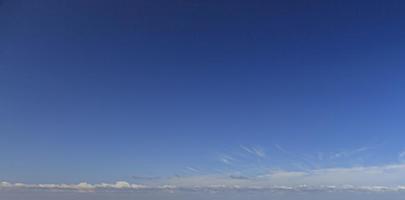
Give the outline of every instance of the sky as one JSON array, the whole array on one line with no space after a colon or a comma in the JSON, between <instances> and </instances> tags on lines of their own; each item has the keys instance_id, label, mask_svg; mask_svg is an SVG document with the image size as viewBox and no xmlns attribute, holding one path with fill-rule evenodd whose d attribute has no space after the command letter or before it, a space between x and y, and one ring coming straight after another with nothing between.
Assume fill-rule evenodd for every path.
<instances>
[{"instance_id":1,"label":"sky","mask_svg":"<svg viewBox=\"0 0 405 200\"><path fill-rule=\"evenodd\" d=\"M325 186L338 188L335 192L358 191L380 191L382 187L389 191L405 191L405 124L405 93L404 42L405 25L404 2L400 0L366 0L347 1L327 0L216 1L184 0L167 1L53 0L1 0L0 8L0 197L16 190L80 190L127 189L142 190L175 188L248 189L256 188L274 190L286 187L292 190L323 190Z\"/></svg>"}]
</instances>

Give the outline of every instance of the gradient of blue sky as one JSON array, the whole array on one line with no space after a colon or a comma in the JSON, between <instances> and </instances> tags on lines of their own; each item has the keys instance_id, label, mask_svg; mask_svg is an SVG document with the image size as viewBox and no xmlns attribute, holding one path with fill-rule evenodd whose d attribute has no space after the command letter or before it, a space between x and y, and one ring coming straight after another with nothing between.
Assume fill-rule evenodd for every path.
<instances>
[{"instance_id":1,"label":"gradient of blue sky","mask_svg":"<svg viewBox=\"0 0 405 200\"><path fill-rule=\"evenodd\" d=\"M0 6L0 180L35 183L48 182L55 183L85 181L91 182L129 180L134 176L145 177L163 177L226 173L251 176L277 169L299 171L338 167L369 166L381 166L400 163L399 155L404 151L405 109L404 26L404 3L399 0L375 1L195 1L60 1L44 0L38 1L2 0ZM256 149L264 152L265 156L253 155ZM234 159L231 166L223 159Z\"/></svg>"}]
</instances>

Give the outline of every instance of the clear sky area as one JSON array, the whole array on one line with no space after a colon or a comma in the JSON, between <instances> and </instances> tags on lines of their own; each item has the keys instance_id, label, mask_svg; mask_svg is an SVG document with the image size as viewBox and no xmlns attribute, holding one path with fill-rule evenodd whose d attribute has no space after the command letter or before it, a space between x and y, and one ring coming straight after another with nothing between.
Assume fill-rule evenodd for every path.
<instances>
[{"instance_id":1,"label":"clear sky area","mask_svg":"<svg viewBox=\"0 0 405 200\"><path fill-rule=\"evenodd\" d=\"M175 199L273 199L277 200L312 199L399 199L405 190L405 1L399 0L234 0L230 1L192 0L57 0L0 0L0 199L14 200L21 199L37 200L58 199L142 199L146 200Z\"/></svg>"}]
</instances>

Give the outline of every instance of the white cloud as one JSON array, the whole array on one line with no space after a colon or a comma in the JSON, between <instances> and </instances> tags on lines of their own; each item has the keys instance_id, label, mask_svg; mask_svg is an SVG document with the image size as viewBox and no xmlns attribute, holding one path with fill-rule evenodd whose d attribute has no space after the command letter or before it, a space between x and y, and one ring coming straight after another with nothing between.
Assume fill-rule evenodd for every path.
<instances>
[{"instance_id":1,"label":"white cloud","mask_svg":"<svg viewBox=\"0 0 405 200\"><path fill-rule=\"evenodd\" d=\"M231 156L227 155L223 155L220 157L220 161L225 164L229 165L234 161L236 161L234 160L236 159Z\"/></svg>"},{"instance_id":2,"label":"white cloud","mask_svg":"<svg viewBox=\"0 0 405 200\"><path fill-rule=\"evenodd\" d=\"M303 185L312 187L329 186L335 186L340 187L350 185L354 187L373 187L377 186L386 187L395 187L403 185L405 186L405 164L397 164L395 165L374 166L366 167L334 168L317 169L302 171L291 171L277 170L256 176L244 176L244 179L236 179L231 176L222 174L216 174L200 176L189 176L177 178L171 178L162 182L164 183L181 187L208 187L221 185L222 186L248 188L252 187L267 188L271 188L277 186L295 187Z\"/></svg>"},{"instance_id":3,"label":"white cloud","mask_svg":"<svg viewBox=\"0 0 405 200\"><path fill-rule=\"evenodd\" d=\"M0 182L0 189L33 189L56 190L71 190L84 191L107 190L141 190L146 189L169 190L183 189L184 190L204 190L202 189L215 190L233 189L242 190L255 190L259 189L264 190L287 190L300 191L323 190L342 190L365 191L381 192L388 191L405 191L405 164L398 164L394 165L374 166L367 167L333 168L318 169L306 171L287 171L279 170L256 176L242 176L245 178L236 178L233 176L222 174L201 175L191 176L174 177L156 180L147 185L131 184L122 180L112 184L107 183L93 184L86 183L72 184L30 184L18 183Z\"/></svg>"},{"instance_id":4,"label":"white cloud","mask_svg":"<svg viewBox=\"0 0 405 200\"><path fill-rule=\"evenodd\" d=\"M201 171L193 167L187 167L186 169L194 173L200 173Z\"/></svg>"},{"instance_id":5,"label":"white cloud","mask_svg":"<svg viewBox=\"0 0 405 200\"><path fill-rule=\"evenodd\" d=\"M349 157L360 154L361 153L369 150L371 148L367 147L359 147L359 148L351 150L342 151L334 153L330 158L333 159L340 158L344 158Z\"/></svg>"},{"instance_id":6,"label":"white cloud","mask_svg":"<svg viewBox=\"0 0 405 200\"><path fill-rule=\"evenodd\" d=\"M242 145L240 145L241 149L242 149L247 152L254 155L262 158L266 157L266 153L262 148L256 147L251 147L253 148L246 147Z\"/></svg>"},{"instance_id":7,"label":"white cloud","mask_svg":"<svg viewBox=\"0 0 405 200\"><path fill-rule=\"evenodd\" d=\"M90 191L98 189L142 189L146 188L145 186L136 184L130 184L127 182L123 181L119 181L113 184L104 183L96 184L91 184L84 182L77 184L31 184L17 183L1 182L0 184L0 188L6 188L35 189L39 189L60 190L73 190L86 191Z\"/></svg>"},{"instance_id":8,"label":"white cloud","mask_svg":"<svg viewBox=\"0 0 405 200\"><path fill-rule=\"evenodd\" d=\"M399 162L404 163L405 161L405 151L402 152L401 151L398 155L398 158Z\"/></svg>"}]
</instances>

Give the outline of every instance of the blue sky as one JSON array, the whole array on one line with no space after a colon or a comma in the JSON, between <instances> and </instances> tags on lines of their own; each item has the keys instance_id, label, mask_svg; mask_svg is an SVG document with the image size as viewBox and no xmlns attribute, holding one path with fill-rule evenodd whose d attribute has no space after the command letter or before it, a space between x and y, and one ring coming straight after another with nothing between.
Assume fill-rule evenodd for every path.
<instances>
[{"instance_id":1,"label":"blue sky","mask_svg":"<svg viewBox=\"0 0 405 200\"><path fill-rule=\"evenodd\" d=\"M404 177L405 146L404 142L405 98L403 90L405 85L404 52L404 3L399 0L377 1L166 1L20 1L2 0L0 6L0 180L33 184L43 183L114 182L120 180L142 184L156 185L169 183L174 185L193 184L203 180L225 184L248 179L247 185L261 185L267 183L331 184L344 185L335 175L354 178L346 184L396 185L404 183L394 177ZM361 181L369 173L378 174L365 181ZM395 173L389 178L379 181L387 173Z\"/></svg>"}]
</instances>

